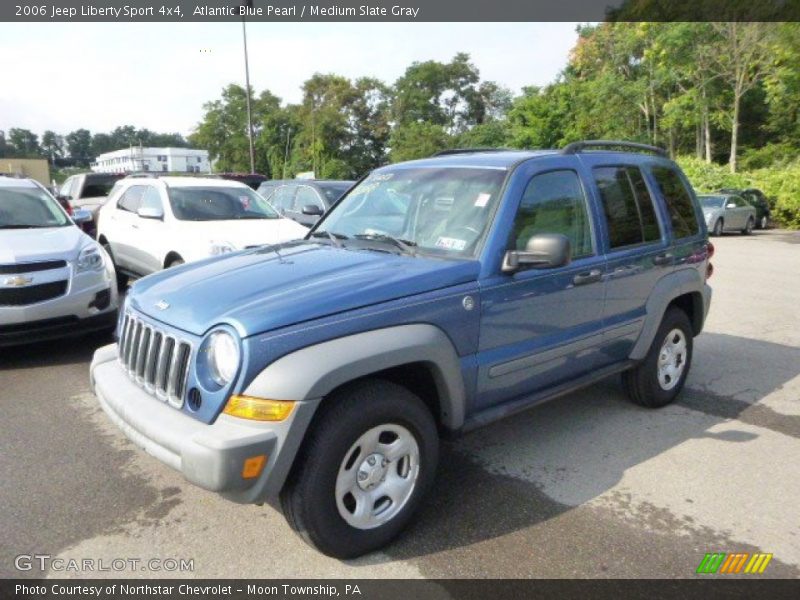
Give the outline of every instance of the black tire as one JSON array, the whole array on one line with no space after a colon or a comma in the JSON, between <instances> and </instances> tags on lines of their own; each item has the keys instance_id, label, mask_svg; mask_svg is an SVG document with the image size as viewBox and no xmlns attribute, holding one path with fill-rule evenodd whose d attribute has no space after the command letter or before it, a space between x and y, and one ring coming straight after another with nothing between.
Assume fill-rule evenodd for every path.
<instances>
[{"instance_id":1,"label":"black tire","mask_svg":"<svg viewBox=\"0 0 800 600\"><path fill-rule=\"evenodd\" d=\"M127 286L129 282L129 278L126 274L121 273L117 266L109 243L103 241L102 246L110 258L115 270L118 290L124 290Z\"/></svg>"},{"instance_id":2,"label":"black tire","mask_svg":"<svg viewBox=\"0 0 800 600\"><path fill-rule=\"evenodd\" d=\"M753 217L749 217L745 227L741 232L744 235L751 235L755 226L755 220Z\"/></svg>"},{"instance_id":3,"label":"black tire","mask_svg":"<svg viewBox=\"0 0 800 600\"><path fill-rule=\"evenodd\" d=\"M721 236L723 233L723 220L720 218L715 222L711 235L717 237Z\"/></svg>"},{"instance_id":4,"label":"black tire","mask_svg":"<svg viewBox=\"0 0 800 600\"><path fill-rule=\"evenodd\" d=\"M691 325L685 312L678 308L672 306L666 312L646 357L639 365L623 373L622 380L626 391L631 401L641 406L649 408L659 408L667 405L675 399L682 389L691 366L693 346L693 334ZM665 389L659 381L659 361L661 350L668 336L676 330L680 330L684 337L686 348L682 371L675 382L670 381L670 389Z\"/></svg>"},{"instance_id":5,"label":"black tire","mask_svg":"<svg viewBox=\"0 0 800 600\"><path fill-rule=\"evenodd\" d=\"M405 528L434 480L439 450L438 434L434 418L424 403L407 389L391 382L376 379L364 381L345 388L325 400L308 433L280 499L284 514L291 527L308 543L327 555L342 559L354 558L385 546ZM409 495L393 517L384 523L370 529L357 528L344 519L337 504L335 488L340 468L349 461L353 468L367 458L360 449L353 451L352 446L367 432L376 427L399 425L412 434L419 450L419 471Z\"/></svg>"}]
</instances>

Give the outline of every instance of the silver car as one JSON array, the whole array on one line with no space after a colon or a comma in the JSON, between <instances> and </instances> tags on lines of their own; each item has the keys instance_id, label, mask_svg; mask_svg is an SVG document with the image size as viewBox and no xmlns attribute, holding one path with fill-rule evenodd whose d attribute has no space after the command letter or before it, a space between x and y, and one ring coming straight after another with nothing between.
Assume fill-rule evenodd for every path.
<instances>
[{"instance_id":1,"label":"silver car","mask_svg":"<svg viewBox=\"0 0 800 600\"><path fill-rule=\"evenodd\" d=\"M83 233L76 224L90 218L88 211L76 211L72 220L44 187L32 180L0 176L0 347L99 330L111 330L115 327L118 298L115 272L111 261L100 245Z\"/></svg>"},{"instance_id":2,"label":"silver car","mask_svg":"<svg viewBox=\"0 0 800 600\"><path fill-rule=\"evenodd\" d=\"M731 194L716 194L712 195L698 195L703 211L707 227L711 235L718 236L727 231L736 231L746 234L752 233L756 222L756 209L739 195Z\"/></svg>"}]
</instances>

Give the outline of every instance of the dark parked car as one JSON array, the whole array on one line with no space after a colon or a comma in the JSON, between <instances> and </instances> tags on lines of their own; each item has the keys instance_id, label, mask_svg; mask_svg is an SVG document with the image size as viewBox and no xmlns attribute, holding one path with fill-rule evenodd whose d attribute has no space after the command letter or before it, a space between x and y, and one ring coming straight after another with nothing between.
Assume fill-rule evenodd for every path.
<instances>
[{"instance_id":1,"label":"dark parked car","mask_svg":"<svg viewBox=\"0 0 800 600\"><path fill-rule=\"evenodd\" d=\"M262 183L267 180L267 177L261 174L255 173L219 173L215 175L223 179L237 181L246 184L253 190L257 190Z\"/></svg>"},{"instance_id":2,"label":"dark parked car","mask_svg":"<svg viewBox=\"0 0 800 600\"><path fill-rule=\"evenodd\" d=\"M336 203L304 239L241 251L160 272L141 279L129 290L119 328L119 343L98 349L91 366L91 385L110 420L141 447L197 485L239 503L279 503L292 527L323 553L349 559L385 546L409 524L435 477L441 435L468 431L619 373L632 401L647 408L665 407L681 393L692 362L693 341L702 329L711 299L711 246L695 194L680 168L658 148L620 142L584 142L549 151L466 151L377 168Z\"/></svg>"},{"instance_id":3,"label":"dark parked car","mask_svg":"<svg viewBox=\"0 0 800 600\"><path fill-rule=\"evenodd\" d=\"M742 197L750 204L756 208L756 229L765 229L769 227L771 216L771 209L767 198L761 190L755 188L739 189L726 188L720 190L720 193L736 194Z\"/></svg>"},{"instance_id":4,"label":"dark parked car","mask_svg":"<svg viewBox=\"0 0 800 600\"><path fill-rule=\"evenodd\" d=\"M265 182L258 190L282 215L292 219L306 226L313 226L319 219L355 182L345 180L300 180L281 181L279 185L266 193L267 185L274 182Z\"/></svg>"}]
</instances>

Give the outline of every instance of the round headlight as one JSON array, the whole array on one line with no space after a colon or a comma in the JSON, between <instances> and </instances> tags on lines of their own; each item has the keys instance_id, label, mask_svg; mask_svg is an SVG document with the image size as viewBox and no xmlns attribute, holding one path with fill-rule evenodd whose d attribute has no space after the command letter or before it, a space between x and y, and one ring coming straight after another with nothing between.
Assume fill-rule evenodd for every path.
<instances>
[{"instance_id":1,"label":"round headlight","mask_svg":"<svg viewBox=\"0 0 800 600\"><path fill-rule=\"evenodd\" d=\"M232 335L224 331L218 331L211 334L207 345L209 373L213 380L221 386L227 385L235 377L239 364L239 349L238 344Z\"/></svg>"}]
</instances>

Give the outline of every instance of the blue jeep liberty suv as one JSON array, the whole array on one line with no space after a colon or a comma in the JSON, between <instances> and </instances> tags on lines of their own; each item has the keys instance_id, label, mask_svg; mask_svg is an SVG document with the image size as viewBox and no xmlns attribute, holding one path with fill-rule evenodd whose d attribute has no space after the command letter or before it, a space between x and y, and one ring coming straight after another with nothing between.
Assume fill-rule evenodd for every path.
<instances>
[{"instance_id":1,"label":"blue jeep liberty suv","mask_svg":"<svg viewBox=\"0 0 800 600\"><path fill-rule=\"evenodd\" d=\"M663 407L679 394L691 365L693 338L700 333L710 304L711 245L695 194L682 171L657 148L624 142L586 141L551 151L459 150L374 170L338 201L303 240L241 251L157 273L135 282L120 313L118 343L98 349L91 366L91 384L104 411L131 440L199 486L243 503L279 503L291 526L322 553L341 558L354 557L388 544L410 521L435 477L440 436L467 431L620 372L631 400L646 407Z\"/></svg>"}]
</instances>

